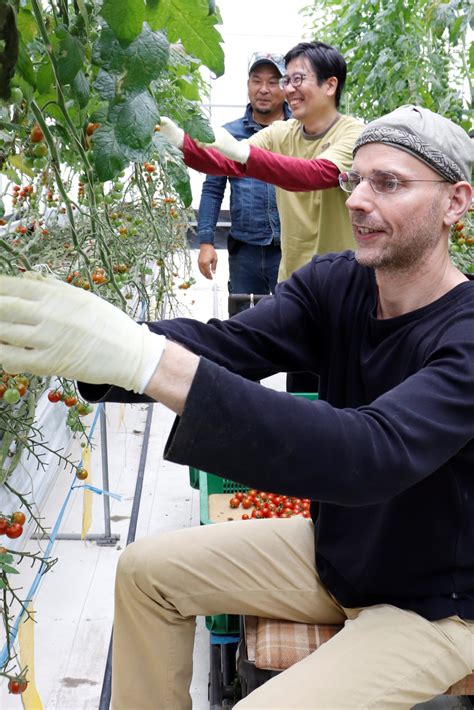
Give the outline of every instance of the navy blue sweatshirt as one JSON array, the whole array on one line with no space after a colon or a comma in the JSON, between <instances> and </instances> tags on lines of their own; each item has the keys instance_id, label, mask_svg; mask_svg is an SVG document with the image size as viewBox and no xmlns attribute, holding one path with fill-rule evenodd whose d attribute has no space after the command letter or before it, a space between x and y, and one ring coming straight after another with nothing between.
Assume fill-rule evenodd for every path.
<instances>
[{"instance_id":1,"label":"navy blue sweatshirt","mask_svg":"<svg viewBox=\"0 0 474 710\"><path fill-rule=\"evenodd\" d=\"M183 344L202 357L181 417L176 420L165 450L165 457L258 488L317 500L316 563L321 580L344 607L357 607L386 603L415 611L432 620L455 615L474 620L474 282L464 282L433 303L403 316L384 320L376 319L377 288L373 270L357 265L352 252L319 256L277 287L275 295L228 321L211 320L207 325L187 318L150 324L151 329ZM316 371L320 378L320 401L308 401L252 383L275 372ZM119 390L81 385L83 394L93 400L140 401L147 399Z\"/></svg>"}]
</instances>

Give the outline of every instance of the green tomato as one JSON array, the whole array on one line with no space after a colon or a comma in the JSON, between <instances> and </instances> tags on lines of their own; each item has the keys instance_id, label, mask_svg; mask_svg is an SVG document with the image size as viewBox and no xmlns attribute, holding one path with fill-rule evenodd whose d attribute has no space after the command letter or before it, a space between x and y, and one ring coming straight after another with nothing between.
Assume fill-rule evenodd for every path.
<instances>
[{"instance_id":1,"label":"green tomato","mask_svg":"<svg viewBox=\"0 0 474 710\"><path fill-rule=\"evenodd\" d=\"M12 388L8 388L4 393L3 398L6 403L12 405L17 403L20 399L20 394L18 390L19 389Z\"/></svg>"},{"instance_id":2,"label":"green tomato","mask_svg":"<svg viewBox=\"0 0 474 710\"><path fill-rule=\"evenodd\" d=\"M35 144L33 148L33 152L36 157L43 157L47 156L48 152L48 148L46 144L44 142L40 142L40 143Z\"/></svg>"},{"instance_id":3,"label":"green tomato","mask_svg":"<svg viewBox=\"0 0 474 710\"><path fill-rule=\"evenodd\" d=\"M38 157L34 158L33 163L34 168L40 170L46 167L47 163L47 158L43 157Z\"/></svg>"}]
</instances>

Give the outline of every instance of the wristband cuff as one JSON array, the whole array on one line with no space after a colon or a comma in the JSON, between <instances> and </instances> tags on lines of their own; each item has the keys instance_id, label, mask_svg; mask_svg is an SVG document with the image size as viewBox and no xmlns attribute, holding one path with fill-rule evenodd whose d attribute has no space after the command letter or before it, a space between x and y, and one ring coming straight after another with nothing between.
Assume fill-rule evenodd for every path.
<instances>
[{"instance_id":1,"label":"wristband cuff","mask_svg":"<svg viewBox=\"0 0 474 710\"><path fill-rule=\"evenodd\" d=\"M166 337L163 335L159 335L151 332L146 324L142 322L141 327L146 328L149 335L153 340L150 348L149 346L148 356L143 369L140 380L138 390L138 394L143 394L161 360L161 358L166 347Z\"/></svg>"}]
</instances>

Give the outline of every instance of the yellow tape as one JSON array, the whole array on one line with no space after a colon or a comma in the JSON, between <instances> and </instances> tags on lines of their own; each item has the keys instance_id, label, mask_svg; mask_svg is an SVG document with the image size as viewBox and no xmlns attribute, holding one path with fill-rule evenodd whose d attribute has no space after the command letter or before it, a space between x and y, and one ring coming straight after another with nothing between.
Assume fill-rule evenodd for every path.
<instances>
[{"instance_id":1,"label":"yellow tape","mask_svg":"<svg viewBox=\"0 0 474 710\"><path fill-rule=\"evenodd\" d=\"M118 419L117 432L121 429L125 422L125 405L124 403L120 403L119 410L119 415Z\"/></svg>"},{"instance_id":2,"label":"yellow tape","mask_svg":"<svg viewBox=\"0 0 474 710\"><path fill-rule=\"evenodd\" d=\"M92 520L92 512L93 496L92 491L84 488L83 493L82 527L81 532L81 539L84 540L90 528ZM91 450L88 445L83 451L82 464L89 474L86 480L87 483L92 484L91 470L90 468Z\"/></svg>"},{"instance_id":3,"label":"yellow tape","mask_svg":"<svg viewBox=\"0 0 474 710\"><path fill-rule=\"evenodd\" d=\"M35 678L34 630L35 624L33 619L35 613L31 602L28 607L29 614L19 626L18 637L20 660L21 669L27 667L27 675L28 685L25 691L22 693L21 698L24 710L43 710L43 706L36 687Z\"/></svg>"}]
</instances>

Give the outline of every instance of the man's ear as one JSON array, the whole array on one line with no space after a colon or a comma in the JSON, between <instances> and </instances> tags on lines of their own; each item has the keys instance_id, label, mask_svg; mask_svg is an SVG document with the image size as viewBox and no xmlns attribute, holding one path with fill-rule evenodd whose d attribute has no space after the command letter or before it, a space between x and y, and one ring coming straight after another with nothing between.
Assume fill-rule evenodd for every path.
<instances>
[{"instance_id":1,"label":"man's ear","mask_svg":"<svg viewBox=\"0 0 474 710\"><path fill-rule=\"evenodd\" d=\"M472 202L472 187L467 181L461 181L449 187L449 204L445 214L444 220L445 224L450 225L460 220L470 207Z\"/></svg>"},{"instance_id":2,"label":"man's ear","mask_svg":"<svg viewBox=\"0 0 474 710\"><path fill-rule=\"evenodd\" d=\"M336 93L337 88L338 84L338 79L334 76L330 76L326 81L328 89L327 90L327 95L330 96L334 96Z\"/></svg>"}]
</instances>

